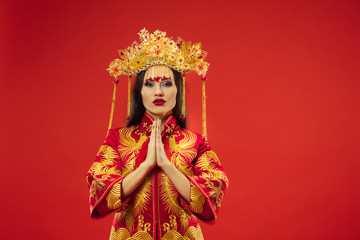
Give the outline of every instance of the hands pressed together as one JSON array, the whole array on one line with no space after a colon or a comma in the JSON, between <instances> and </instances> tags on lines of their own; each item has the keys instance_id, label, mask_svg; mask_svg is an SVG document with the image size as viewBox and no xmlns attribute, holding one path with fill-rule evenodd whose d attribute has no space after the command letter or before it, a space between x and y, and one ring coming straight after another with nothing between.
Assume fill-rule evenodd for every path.
<instances>
[{"instance_id":1,"label":"hands pressed together","mask_svg":"<svg viewBox=\"0 0 360 240\"><path fill-rule=\"evenodd\" d=\"M152 129L149 142L147 156L145 162L148 164L151 169L157 166L161 168L165 167L169 164L171 164L169 160L166 155L162 141L161 133L160 129L161 125L161 121L160 119L156 119L153 123Z\"/></svg>"},{"instance_id":2,"label":"hands pressed together","mask_svg":"<svg viewBox=\"0 0 360 240\"><path fill-rule=\"evenodd\" d=\"M134 171L125 177L122 183L122 190L121 198L124 200L134 191L150 172L153 169L157 166L163 170L170 180L174 185L177 190L185 199L189 204L190 200L190 183L186 176L182 173L171 163L166 155L162 141L161 133L160 129L161 125L161 119L156 119L153 123L152 129L149 142L147 156L144 162L142 162L138 168Z\"/></svg>"}]
</instances>

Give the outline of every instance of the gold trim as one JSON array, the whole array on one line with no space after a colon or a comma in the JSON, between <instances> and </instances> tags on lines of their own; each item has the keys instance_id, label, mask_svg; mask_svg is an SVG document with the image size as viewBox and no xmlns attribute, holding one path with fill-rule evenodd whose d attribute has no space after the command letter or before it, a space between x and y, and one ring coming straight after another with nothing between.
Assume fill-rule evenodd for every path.
<instances>
[{"instance_id":1,"label":"gold trim","mask_svg":"<svg viewBox=\"0 0 360 240\"><path fill-rule=\"evenodd\" d=\"M206 101L205 84L206 80L202 80L202 135L207 141L207 132L206 115Z\"/></svg>"},{"instance_id":2,"label":"gold trim","mask_svg":"<svg viewBox=\"0 0 360 240\"><path fill-rule=\"evenodd\" d=\"M128 79L128 94L127 109L127 118L131 117L130 116L130 112L131 100L130 102L131 96L131 76L129 76Z\"/></svg>"},{"instance_id":3,"label":"gold trim","mask_svg":"<svg viewBox=\"0 0 360 240\"><path fill-rule=\"evenodd\" d=\"M108 135L110 128L111 130L112 125L114 110L115 106L116 94L117 85L117 81L114 81L113 95L112 100L111 109L109 122L108 127L108 131L106 136Z\"/></svg>"},{"instance_id":4,"label":"gold trim","mask_svg":"<svg viewBox=\"0 0 360 240\"><path fill-rule=\"evenodd\" d=\"M183 76L183 82L182 91L183 89L182 96L182 109L181 111L182 117L186 117L186 97L185 92L186 94L185 81L185 76Z\"/></svg>"}]
</instances>

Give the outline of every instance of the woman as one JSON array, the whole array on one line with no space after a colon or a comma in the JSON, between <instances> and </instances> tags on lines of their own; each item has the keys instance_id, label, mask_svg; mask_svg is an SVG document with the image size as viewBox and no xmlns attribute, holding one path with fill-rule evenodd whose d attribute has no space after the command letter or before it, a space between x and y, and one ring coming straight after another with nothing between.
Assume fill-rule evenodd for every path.
<instances>
[{"instance_id":1,"label":"woman","mask_svg":"<svg viewBox=\"0 0 360 240\"><path fill-rule=\"evenodd\" d=\"M111 231L110 239L204 239L197 218L207 222L214 222L225 190L228 184L228 180L217 157L204 137L186 129L186 119L181 116L183 106L183 80L180 72L175 70L164 64L158 62L154 62L137 74L132 94L131 115L126 127L122 128L111 129L99 151L87 175L87 179L90 189L90 208L92 217L102 217L113 211L115 215Z\"/></svg>"}]
</instances>

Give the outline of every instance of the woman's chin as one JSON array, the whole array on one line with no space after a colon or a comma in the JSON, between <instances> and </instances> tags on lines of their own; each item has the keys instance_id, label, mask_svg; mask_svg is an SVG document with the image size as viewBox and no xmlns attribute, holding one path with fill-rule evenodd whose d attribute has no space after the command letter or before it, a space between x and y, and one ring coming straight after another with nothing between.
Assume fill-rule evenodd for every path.
<instances>
[{"instance_id":1,"label":"woman's chin","mask_svg":"<svg viewBox=\"0 0 360 240\"><path fill-rule=\"evenodd\" d=\"M167 111L169 112L163 111L151 111L147 110L147 111L152 117L157 118L163 119L164 118L168 116L173 112L171 111Z\"/></svg>"}]
</instances>

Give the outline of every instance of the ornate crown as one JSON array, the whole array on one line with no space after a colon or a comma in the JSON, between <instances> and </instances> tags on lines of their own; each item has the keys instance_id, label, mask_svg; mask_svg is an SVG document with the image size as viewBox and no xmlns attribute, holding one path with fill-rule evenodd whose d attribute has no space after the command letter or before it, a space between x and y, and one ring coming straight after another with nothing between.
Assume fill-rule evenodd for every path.
<instances>
[{"instance_id":1,"label":"ornate crown","mask_svg":"<svg viewBox=\"0 0 360 240\"><path fill-rule=\"evenodd\" d=\"M186 74L191 71L194 71L200 75L205 76L209 66L209 63L204 61L207 55L207 53L201 49L201 43L192 44L191 42L186 42L180 38L175 42L170 38L166 36L166 33L158 30L151 34L144 28L138 33L140 37L140 43L134 41L130 46L123 50L119 50L120 59L116 59L111 62L107 71L116 78L121 75L125 75L132 76L154 65L165 65L178 71L183 74Z\"/></svg>"}]
</instances>

